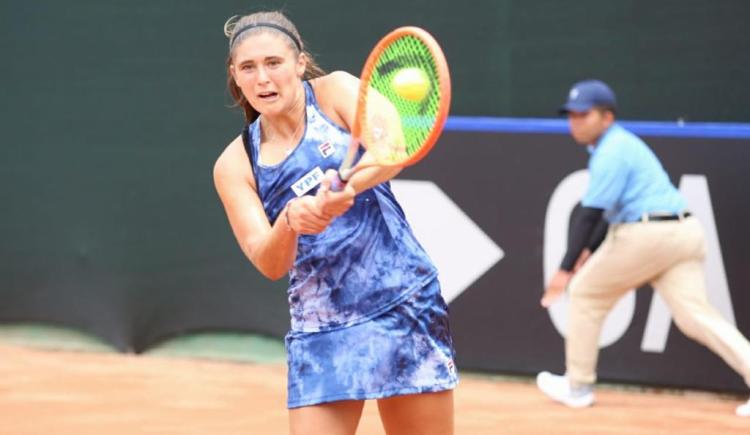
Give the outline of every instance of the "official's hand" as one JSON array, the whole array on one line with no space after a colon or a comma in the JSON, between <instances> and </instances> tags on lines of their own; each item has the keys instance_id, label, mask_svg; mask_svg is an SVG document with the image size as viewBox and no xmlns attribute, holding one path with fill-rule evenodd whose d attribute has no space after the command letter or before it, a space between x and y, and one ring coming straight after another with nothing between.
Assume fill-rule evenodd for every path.
<instances>
[{"instance_id":1,"label":"official's hand","mask_svg":"<svg viewBox=\"0 0 750 435\"><path fill-rule=\"evenodd\" d=\"M575 264L573 269L573 273L577 273L582 266L587 262L592 253L590 249L588 248L584 248L580 254Z\"/></svg>"},{"instance_id":2,"label":"official's hand","mask_svg":"<svg viewBox=\"0 0 750 435\"><path fill-rule=\"evenodd\" d=\"M351 184L345 184L341 191L335 191L331 190L331 185L335 177L338 177L337 171L331 169L326 172L324 179L323 179L316 195L317 204L322 215L337 217L342 215L348 211L354 203L356 192Z\"/></svg>"},{"instance_id":3,"label":"official's hand","mask_svg":"<svg viewBox=\"0 0 750 435\"><path fill-rule=\"evenodd\" d=\"M572 276L572 273L561 269L559 269L550 281L540 302L543 307L548 308L563 294Z\"/></svg>"}]
</instances>

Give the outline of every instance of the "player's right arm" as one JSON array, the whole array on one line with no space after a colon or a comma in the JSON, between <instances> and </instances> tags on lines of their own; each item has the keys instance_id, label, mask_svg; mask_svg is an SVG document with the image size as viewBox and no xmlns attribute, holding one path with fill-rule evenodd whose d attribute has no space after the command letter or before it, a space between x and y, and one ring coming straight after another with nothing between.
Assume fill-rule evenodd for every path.
<instances>
[{"instance_id":1,"label":"player's right arm","mask_svg":"<svg viewBox=\"0 0 750 435\"><path fill-rule=\"evenodd\" d=\"M314 234L323 231L332 218L321 216L313 197L308 196L292 200L286 206L273 225L269 221L257 191L251 165L239 136L227 146L215 164L213 174L215 186L223 205L236 240L245 255L262 274L273 280L283 277L293 265L296 255L298 234Z\"/></svg>"}]
</instances>

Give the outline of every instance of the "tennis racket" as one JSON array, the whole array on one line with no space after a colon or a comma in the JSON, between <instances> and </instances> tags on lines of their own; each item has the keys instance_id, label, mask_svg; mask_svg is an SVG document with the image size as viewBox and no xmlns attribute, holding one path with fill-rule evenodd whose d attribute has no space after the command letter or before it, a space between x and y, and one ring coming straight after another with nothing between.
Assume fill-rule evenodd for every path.
<instances>
[{"instance_id":1,"label":"tennis racket","mask_svg":"<svg viewBox=\"0 0 750 435\"><path fill-rule=\"evenodd\" d=\"M440 46L429 33L419 27L401 27L389 33L380 40L368 56L361 75L355 118L351 131L351 141L347 153L338 171L338 180L333 179L332 190L340 190L353 174L362 169L376 165L405 167L416 163L428 154L442 132L449 110L451 95L451 86L448 66ZM356 162L361 144L374 159L366 162Z\"/></svg>"}]
</instances>

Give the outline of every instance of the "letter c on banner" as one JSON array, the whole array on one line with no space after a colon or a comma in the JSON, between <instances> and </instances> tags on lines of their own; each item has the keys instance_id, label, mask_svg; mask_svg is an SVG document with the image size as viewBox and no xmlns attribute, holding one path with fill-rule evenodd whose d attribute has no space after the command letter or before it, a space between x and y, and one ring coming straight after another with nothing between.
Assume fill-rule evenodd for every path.
<instances>
[{"instance_id":1,"label":"letter c on banner","mask_svg":"<svg viewBox=\"0 0 750 435\"><path fill-rule=\"evenodd\" d=\"M543 264L544 280L542 284L546 285L557 270L567 248L567 240L570 215L575 206L583 196L588 185L589 175L587 170L579 170L569 175L560 182L554 191L549 202L545 219ZM635 309L635 291L630 289L617 303L606 319L599 340L599 347L605 347L611 345L621 338L630 325ZM564 337L567 330L568 295L564 294L558 301L549 308L550 317L557 331Z\"/></svg>"}]
</instances>

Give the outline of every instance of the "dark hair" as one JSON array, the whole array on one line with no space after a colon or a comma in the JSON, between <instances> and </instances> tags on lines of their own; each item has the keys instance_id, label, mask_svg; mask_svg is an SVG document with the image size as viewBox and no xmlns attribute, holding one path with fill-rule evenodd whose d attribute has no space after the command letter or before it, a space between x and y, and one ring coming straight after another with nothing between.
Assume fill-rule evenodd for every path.
<instances>
[{"instance_id":1,"label":"dark hair","mask_svg":"<svg viewBox=\"0 0 750 435\"><path fill-rule=\"evenodd\" d=\"M259 12L244 16L235 16L228 19L224 26L224 32L230 41L229 51L226 63L227 69L227 87L235 103L234 107L238 106L242 108L246 121L251 122L256 120L259 114L249 103L240 89L235 82L231 72L231 66L234 54L234 48L241 42L249 36L265 32L276 32L286 36L290 46L297 55L301 53L306 57L307 63L303 80L307 80L322 76L325 72L317 64L311 54L307 51L296 27L288 18L278 11Z\"/></svg>"}]
</instances>

